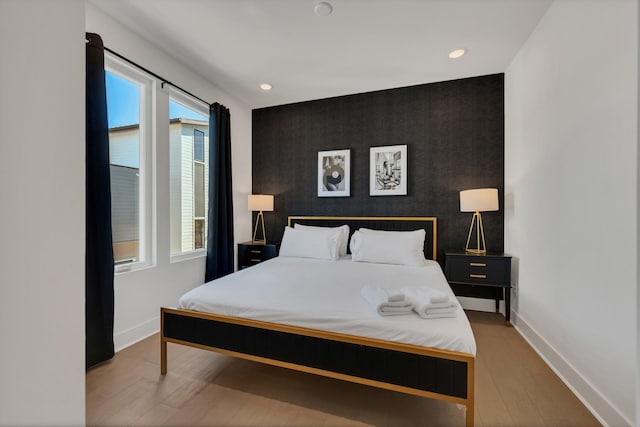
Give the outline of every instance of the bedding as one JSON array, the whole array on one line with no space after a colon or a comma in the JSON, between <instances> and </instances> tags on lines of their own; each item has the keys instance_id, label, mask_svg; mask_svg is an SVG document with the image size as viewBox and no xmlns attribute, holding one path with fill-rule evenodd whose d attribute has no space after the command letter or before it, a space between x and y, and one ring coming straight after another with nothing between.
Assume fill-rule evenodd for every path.
<instances>
[{"instance_id":1,"label":"bedding","mask_svg":"<svg viewBox=\"0 0 640 427\"><path fill-rule=\"evenodd\" d=\"M452 301L456 301L439 265L432 261L425 261L423 266L410 266L353 262L349 257L342 257L336 261L281 256L205 284L186 293L179 301L179 308L334 332L358 336L472 354L476 353L475 341L468 321L461 307L456 303L456 316L452 318L423 319L414 313L401 316L382 317L361 297L362 286L387 287L391 286L413 288L428 286L449 296Z\"/></svg>"}]
</instances>

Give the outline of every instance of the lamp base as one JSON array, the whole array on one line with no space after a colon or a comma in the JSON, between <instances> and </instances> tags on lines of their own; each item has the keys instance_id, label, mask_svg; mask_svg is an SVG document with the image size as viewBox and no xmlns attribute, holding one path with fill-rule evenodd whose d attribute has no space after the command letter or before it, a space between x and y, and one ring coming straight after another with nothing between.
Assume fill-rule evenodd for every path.
<instances>
[{"instance_id":1,"label":"lamp base","mask_svg":"<svg viewBox=\"0 0 640 427\"><path fill-rule=\"evenodd\" d=\"M480 255L481 254L486 254L486 247L484 234L482 221L480 212L476 211L473 216L469 231L465 249L466 252ZM474 222L476 226L476 238L477 248L470 248L469 246L471 239L474 227Z\"/></svg>"},{"instance_id":2,"label":"lamp base","mask_svg":"<svg viewBox=\"0 0 640 427\"><path fill-rule=\"evenodd\" d=\"M474 254L481 255L486 254L487 251L482 249L479 249L465 248L465 252Z\"/></svg>"},{"instance_id":3,"label":"lamp base","mask_svg":"<svg viewBox=\"0 0 640 427\"><path fill-rule=\"evenodd\" d=\"M256 222L253 235L252 242L252 243L257 244L266 244L266 235L264 223L264 219L263 212L261 211L260 210L256 218ZM256 239L258 230L259 223L261 225L262 231L262 239Z\"/></svg>"}]
</instances>

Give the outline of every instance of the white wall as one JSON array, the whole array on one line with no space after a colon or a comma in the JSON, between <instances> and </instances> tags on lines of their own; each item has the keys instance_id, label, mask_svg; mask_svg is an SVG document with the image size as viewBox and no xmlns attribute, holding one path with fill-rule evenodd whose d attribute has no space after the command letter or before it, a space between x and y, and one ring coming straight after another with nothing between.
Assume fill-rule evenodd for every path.
<instances>
[{"instance_id":1,"label":"white wall","mask_svg":"<svg viewBox=\"0 0 640 427\"><path fill-rule=\"evenodd\" d=\"M83 425L85 421L84 279L85 147L85 81L84 2L80 0L3 1L0 6L0 153L0 425Z\"/></svg>"},{"instance_id":2,"label":"white wall","mask_svg":"<svg viewBox=\"0 0 640 427\"><path fill-rule=\"evenodd\" d=\"M161 106L155 111L158 129L155 153L157 168L155 177L156 213L154 220L156 253L155 266L141 270L117 274L115 281L115 336L116 350L121 348L159 330L159 307L164 306L173 306L184 292L202 283L204 276L204 257L171 263L169 256L170 249L169 220L170 207L169 198L169 145L168 90L157 90L157 105ZM247 208L247 196L251 190L251 112L249 108L180 63L165 54L155 46L121 25L92 4L86 4L86 30L101 35L105 46L132 60L204 99L210 102L219 102L230 109L231 119L235 236L237 242L249 240L251 232L251 218Z\"/></svg>"},{"instance_id":3,"label":"white wall","mask_svg":"<svg viewBox=\"0 0 640 427\"><path fill-rule=\"evenodd\" d=\"M505 86L505 250L517 258L514 280L518 285L514 321L518 328L605 424L630 426L635 418L637 249L637 203L638 13L636 0L559 0L554 2L506 71Z\"/></svg>"}]
</instances>

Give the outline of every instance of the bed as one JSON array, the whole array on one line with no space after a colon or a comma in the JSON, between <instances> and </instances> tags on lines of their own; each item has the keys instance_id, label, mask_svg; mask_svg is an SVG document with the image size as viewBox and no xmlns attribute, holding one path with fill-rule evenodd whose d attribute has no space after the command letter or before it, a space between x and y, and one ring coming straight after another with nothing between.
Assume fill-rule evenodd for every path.
<instances>
[{"instance_id":1,"label":"bed","mask_svg":"<svg viewBox=\"0 0 640 427\"><path fill-rule=\"evenodd\" d=\"M388 274L389 280L419 280L430 275L453 296L438 265L433 261L425 267L383 266L354 262L347 258L331 261L278 257L201 286L185 294L179 302L180 308L161 308L161 374L167 373L167 342L175 343L213 351L241 358L415 395L452 402L466 406L466 426L474 424L474 378L475 342L468 321L461 308L455 319L422 320L417 316L376 316L355 290L362 287L357 278L369 274L381 278ZM430 217L289 217L289 225L300 224L322 226L349 225L351 232L361 227L398 231L425 228L427 237L423 250L428 259L435 260L437 249L437 219ZM303 293L310 304L295 300L296 294ZM290 277L299 278L297 285ZM279 292L270 292L277 287Z\"/></svg>"}]
</instances>

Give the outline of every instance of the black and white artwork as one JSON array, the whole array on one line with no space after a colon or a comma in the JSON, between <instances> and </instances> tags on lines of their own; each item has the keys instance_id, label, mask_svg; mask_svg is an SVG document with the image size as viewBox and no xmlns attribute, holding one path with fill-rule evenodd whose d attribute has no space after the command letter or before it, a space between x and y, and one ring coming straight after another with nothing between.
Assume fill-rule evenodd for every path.
<instances>
[{"instance_id":1,"label":"black and white artwork","mask_svg":"<svg viewBox=\"0 0 640 427\"><path fill-rule=\"evenodd\" d=\"M395 145L393 146L370 147L370 196L397 195L407 195L407 145Z\"/></svg>"},{"instance_id":2,"label":"black and white artwork","mask_svg":"<svg viewBox=\"0 0 640 427\"><path fill-rule=\"evenodd\" d=\"M346 197L350 196L350 149L343 150L323 151L318 152L318 197Z\"/></svg>"}]
</instances>

